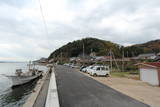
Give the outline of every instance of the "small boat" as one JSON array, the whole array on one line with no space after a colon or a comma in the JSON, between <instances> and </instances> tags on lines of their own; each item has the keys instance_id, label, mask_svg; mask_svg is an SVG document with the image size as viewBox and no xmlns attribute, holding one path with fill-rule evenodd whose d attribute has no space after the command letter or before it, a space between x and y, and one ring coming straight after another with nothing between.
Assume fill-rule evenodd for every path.
<instances>
[{"instance_id":1,"label":"small boat","mask_svg":"<svg viewBox=\"0 0 160 107\"><path fill-rule=\"evenodd\" d=\"M33 68L31 69L29 64L29 68L27 72L22 72L22 69L16 69L15 75L3 75L12 80L12 87L13 87L25 84L32 81L33 80L39 78L41 75L42 77L42 74L43 72L37 69Z\"/></svg>"},{"instance_id":2,"label":"small boat","mask_svg":"<svg viewBox=\"0 0 160 107\"><path fill-rule=\"evenodd\" d=\"M35 79L36 79L42 75L42 71L40 71L36 69L30 69L28 72L24 73L23 74L22 69L17 69L16 71L16 75L13 76L5 75L6 77L12 80L12 87L13 87L17 86L22 85L31 81Z\"/></svg>"}]
</instances>

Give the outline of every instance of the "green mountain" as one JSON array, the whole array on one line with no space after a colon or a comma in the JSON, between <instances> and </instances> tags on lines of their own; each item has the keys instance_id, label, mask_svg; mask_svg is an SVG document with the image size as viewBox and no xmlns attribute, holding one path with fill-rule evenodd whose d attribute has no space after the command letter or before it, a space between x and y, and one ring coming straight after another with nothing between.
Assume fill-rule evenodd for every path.
<instances>
[{"instance_id":1,"label":"green mountain","mask_svg":"<svg viewBox=\"0 0 160 107\"><path fill-rule=\"evenodd\" d=\"M97 56L109 55L109 52L111 49L114 54L116 58L117 57L121 58L123 53L122 50L124 50L124 56L127 57L132 57L136 56L140 54L147 53L156 53L160 52L160 40L156 40L147 42L142 44L138 44L126 47L123 46L115 43L113 43L109 41L102 40L94 38L85 38L83 39L74 41L67 44L56 50L50 54L49 59L56 57L60 57L63 56L63 58L75 57L82 54L83 52L83 44L84 46L84 50L85 54L89 55L91 52L95 52Z\"/></svg>"},{"instance_id":2,"label":"green mountain","mask_svg":"<svg viewBox=\"0 0 160 107\"><path fill-rule=\"evenodd\" d=\"M159 53L160 51L160 40L152 40L154 41L150 41L142 44L138 44L130 46L124 48L126 54L124 55L126 56L130 56L128 57L135 56L136 56L140 54L147 53Z\"/></svg>"},{"instance_id":3,"label":"green mountain","mask_svg":"<svg viewBox=\"0 0 160 107\"><path fill-rule=\"evenodd\" d=\"M102 40L94 38L83 38L85 39L78 40L71 42L70 42L67 44L56 50L50 54L49 59L52 58L57 57L61 57L61 55L64 57L68 58L71 57L75 57L83 53L83 47L84 45L84 50L85 54L89 54L88 55L92 52L95 52L97 56L106 55L108 55L110 50L112 50L112 51L115 55L115 57L120 57L121 55L121 46L117 44L113 43L109 41Z\"/></svg>"}]
</instances>

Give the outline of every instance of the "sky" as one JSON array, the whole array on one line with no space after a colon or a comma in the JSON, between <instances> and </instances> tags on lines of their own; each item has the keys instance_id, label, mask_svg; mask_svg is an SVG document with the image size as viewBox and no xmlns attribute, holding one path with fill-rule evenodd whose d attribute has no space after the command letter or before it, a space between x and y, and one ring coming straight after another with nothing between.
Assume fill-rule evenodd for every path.
<instances>
[{"instance_id":1,"label":"sky","mask_svg":"<svg viewBox=\"0 0 160 107\"><path fill-rule=\"evenodd\" d=\"M160 0L0 0L0 61L26 61L38 59L42 57L48 57L51 52L69 42L87 37L92 37L106 40L114 42L126 46L130 46L128 45L143 43L151 40L160 39ZM40 9L40 5L41 3L44 19L45 17L46 27L44 24L43 18Z\"/></svg>"}]
</instances>

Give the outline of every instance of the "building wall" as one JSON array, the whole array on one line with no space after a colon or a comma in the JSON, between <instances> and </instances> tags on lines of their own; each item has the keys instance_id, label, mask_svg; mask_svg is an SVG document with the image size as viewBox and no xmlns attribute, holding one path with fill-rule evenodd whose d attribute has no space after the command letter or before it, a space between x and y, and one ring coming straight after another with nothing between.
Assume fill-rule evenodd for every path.
<instances>
[{"instance_id":1,"label":"building wall","mask_svg":"<svg viewBox=\"0 0 160 107\"><path fill-rule=\"evenodd\" d=\"M159 85L160 87L160 69L158 69L158 73Z\"/></svg>"},{"instance_id":2,"label":"building wall","mask_svg":"<svg viewBox=\"0 0 160 107\"><path fill-rule=\"evenodd\" d=\"M159 78L158 74L159 76L157 69L155 68L151 68L143 67L141 68L140 69L140 79L145 82L147 82L153 85L159 85Z\"/></svg>"}]
</instances>

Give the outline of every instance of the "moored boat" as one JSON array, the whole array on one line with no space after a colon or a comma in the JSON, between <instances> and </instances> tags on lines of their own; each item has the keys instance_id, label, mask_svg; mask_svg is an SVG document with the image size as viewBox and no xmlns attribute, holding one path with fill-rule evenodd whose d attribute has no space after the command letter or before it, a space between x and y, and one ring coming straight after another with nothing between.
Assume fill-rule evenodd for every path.
<instances>
[{"instance_id":1,"label":"moored boat","mask_svg":"<svg viewBox=\"0 0 160 107\"><path fill-rule=\"evenodd\" d=\"M27 72L22 72L22 69L16 69L15 75L3 75L5 76L11 80L12 80L12 87L13 87L25 84L31 81L40 77L40 75L41 77L43 72L41 70L35 69L35 68L34 66L31 70L31 67L29 63L29 68Z\"/></svg>"},{"instance_id":2,"label":"moored boat","mask_svg":"<svg viewBox=\"0 0 160 107\"><path fill-rule=\"evenodd\" d=\"M16 75L5 75L6 77L12 80L12 87L22 85L31 81L41 76L42 75L42 71L36 70L38 69L33 69L25 73L21 72L21 69L17 69L19 70L16 70Z\"/></svg>"}]
</instances>

